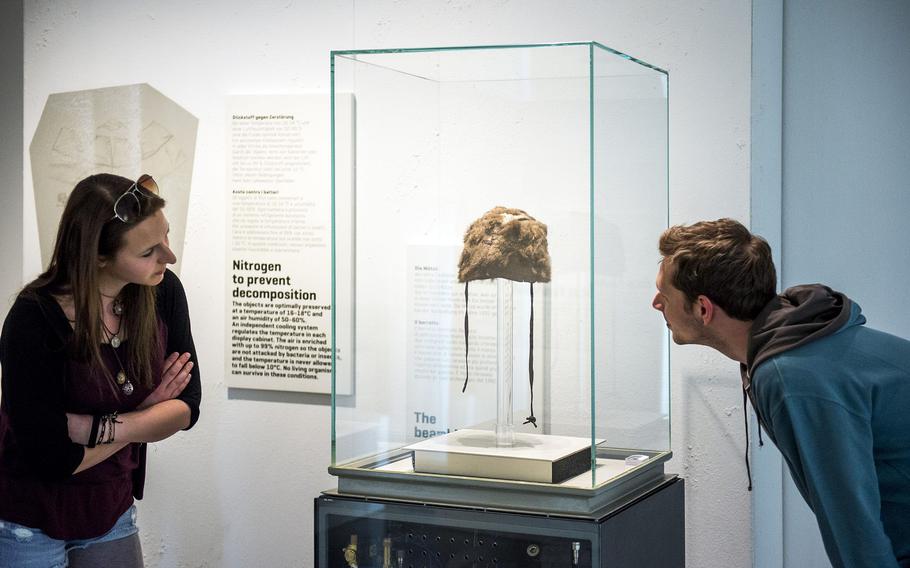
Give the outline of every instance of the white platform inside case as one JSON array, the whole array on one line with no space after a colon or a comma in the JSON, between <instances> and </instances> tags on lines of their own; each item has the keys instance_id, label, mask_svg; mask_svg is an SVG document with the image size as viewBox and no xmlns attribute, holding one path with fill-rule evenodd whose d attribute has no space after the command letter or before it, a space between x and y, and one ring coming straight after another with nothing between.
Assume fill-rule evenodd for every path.
<instances>
[{"instance_id":1,"label":"white platform inside case","mask_svg":"<svg viewBox=\"0 0 910 568\"><path fill-rule=\"evenodd\" d=\"M560 483L590 470L591 452L591 438L586 438L520 433L514 434L514 444L509 447L498 447L494 431L463 429L413 444L403 448L413 452L413 472L549 483Z\"/></svg>"}]
</instances>

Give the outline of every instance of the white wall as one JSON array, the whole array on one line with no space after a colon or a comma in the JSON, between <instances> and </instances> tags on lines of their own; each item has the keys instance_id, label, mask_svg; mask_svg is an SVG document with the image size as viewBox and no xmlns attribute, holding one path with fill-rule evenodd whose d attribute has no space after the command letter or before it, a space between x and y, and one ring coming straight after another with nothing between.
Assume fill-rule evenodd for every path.
<instances>
[{"instance_id":1,"label":"white wall","mask_svg":"<svg viewBox=\"0 0 910 568\"><path fill-rule=\"evenodd\" d=\"M910 4L896 0L864 4L810 0L792 2L756 0L755 60L765 59L769 65L755 68L754 82L768 88L756 99L755 116L772 121L753 130L754 173L777 173L753 185L753 230L775 232L780 246L776 252L782 287L820 281L846 293L861 305L870 326L910 339L910 304L899 299L910 276L910 233L906 221L910 212L908 135L910 116L906 111L906 94L910 88L910 43L906 32L910 23ZM755 558L757 567L829 567L815 518L795 487L778 452L770 444L754 454L763 474L756 477ZM762 16L768 25L757 25ZM759 137L758 130L770 127Z\"/></svg>"},{"instance_id":2,"label":"white wall","mask_svg":"<svg viewBox=\"0 0 910 568\"><path fill-rule=\"evenodd\" d=\"M363 2L224 1L219 2L57 1L29 1L25 10L25 142L27 147L48 93L147 81L200 119L182 276L188 292L205 391L200 424L193 430L151 448L147 496L139 514L148 566L312 566L312 498L334 483L325 471L329 458L329 410L324 397L227 391L222 377L224 319L221 308L225 196L225 95L245 93L289 93L328 90L329 49L523 43L594 39L669 70L671 78L670 127L671 223L727 216L748 220L750 2L568 1L385 1ZM700 347L673 348L672 398L674 459L667 468L687 478L687 553L689 566L747 566L750 562L750 511L742 456L741 397L736 365ZM26 279L39 272L34 206L26 167L24 219Z\"/></svg>"}]
</instances>

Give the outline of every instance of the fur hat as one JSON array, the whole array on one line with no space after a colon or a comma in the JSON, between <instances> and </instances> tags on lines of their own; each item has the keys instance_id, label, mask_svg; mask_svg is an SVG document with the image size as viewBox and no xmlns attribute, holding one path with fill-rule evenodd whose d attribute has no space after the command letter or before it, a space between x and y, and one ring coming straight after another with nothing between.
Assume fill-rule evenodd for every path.
<instances>
[{"instance_id":1,"label":"fur hat","mask_svg":"<svg viewBox=\"0 0 910 568\"><path fill-rule=\"evenodd\" d=\"M549 282L551 278L551 268L547 245L547 226L519 209L497 206L472 223L464 235L464 247L459 264L458 278L460 282L485 279L500 278L521 282Z\"/></svg>"}]
</instances>

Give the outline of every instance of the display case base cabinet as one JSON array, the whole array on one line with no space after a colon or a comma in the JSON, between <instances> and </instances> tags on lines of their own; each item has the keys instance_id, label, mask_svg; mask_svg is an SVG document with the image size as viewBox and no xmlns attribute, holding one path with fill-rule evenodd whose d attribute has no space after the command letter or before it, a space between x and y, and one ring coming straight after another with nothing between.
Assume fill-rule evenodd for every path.
<instances>
[{"instance_id":1,"label":"display case base cabinet","mask_svg":"<svg viewBox=\"0 0 910 568\"><path fill-rule=\"evenodd\" d=\"M589 516L566 516L435 505L423 503L380 500L326 493L315 500L317 568L560 568L591 567L614 568L681 568L685 566L684 506L684 482L675 476L662 485L614 508L608 507Z\"/></svg>"}]
</instances>

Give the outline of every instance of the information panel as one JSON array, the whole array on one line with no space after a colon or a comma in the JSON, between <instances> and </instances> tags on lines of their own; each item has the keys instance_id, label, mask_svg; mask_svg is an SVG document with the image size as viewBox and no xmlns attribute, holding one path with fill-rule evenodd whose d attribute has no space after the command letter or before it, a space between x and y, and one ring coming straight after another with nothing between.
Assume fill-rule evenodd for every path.
<instances>
[{"instance_id":1,"label":"information panel","mask_svg":"<svg viewBox=\"0 0 910 568\"><path fill-rule=\"evenodd\" d=\"M226 314L229 322L226 340L226 374L228 387L331 393L332 333L330 197L329 95L306 95L232 96L228 106L228 159L229 221L227 225L227 273ZM339 324L337 343L339 358L349 344L350 330ZM336 109L338 116L351 120L351 97L341 97L335 102L347 108ZM350 376L339 376L339 394L350 392Z\"/></svg>"}]
</instances>

